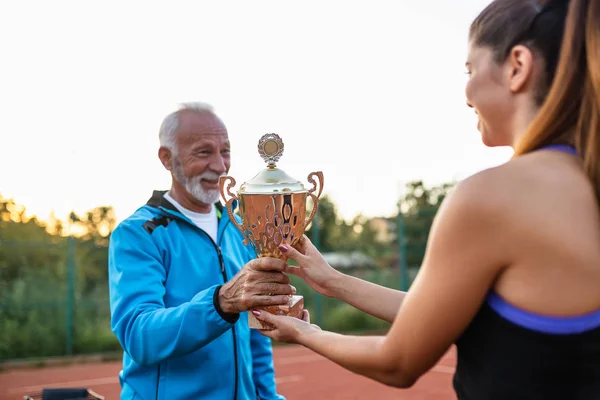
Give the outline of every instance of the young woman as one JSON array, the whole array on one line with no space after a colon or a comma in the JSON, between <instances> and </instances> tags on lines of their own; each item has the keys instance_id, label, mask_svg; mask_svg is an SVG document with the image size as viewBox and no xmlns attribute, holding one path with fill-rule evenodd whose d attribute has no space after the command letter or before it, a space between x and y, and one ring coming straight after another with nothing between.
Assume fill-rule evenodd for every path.
<instances>
[{"instance_id":1,"label":"young woman","mask_svg":"<svg viewBox=\"0 0 600 400\"><path fill-rule=\"evenodd\" d=\"M478 128L486 146L512 146L516 157L501 166L483 171L463 181L445 201L434 221L424 261L415 281L407 293L387 289L339 273L332 269L306 237L296 249L282 248L301 267L288 269L306 280L317 292L344 300L361 310L394 323L385 337L355 337L326 332L303 320L257 312L257 317L277 326L275 330L262 332L275 340L299 343L354 372L392 386L409 387L438 361L453 343L457 345L458 361L453 384L459 399L587 399L600 399L600 0L551 1L541 6L533 0L495 0L475 19L470 30L470 50L466 65L470 75L466 89L467 103L479 116Z\"/></svg>"}]
</instances>

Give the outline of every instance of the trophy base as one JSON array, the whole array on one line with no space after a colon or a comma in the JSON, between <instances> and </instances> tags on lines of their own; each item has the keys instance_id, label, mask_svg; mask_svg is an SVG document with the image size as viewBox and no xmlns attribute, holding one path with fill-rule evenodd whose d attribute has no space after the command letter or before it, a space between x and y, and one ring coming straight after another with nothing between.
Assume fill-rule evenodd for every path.
<instances>
[{"instance_id":1,"label":"trophy base","mask_svg":"<svg viewBox=\"0 0 600 400\"><path fill-rule=\"evenodd\" d=\"M303 296L299 295L295 295L290 298L289 304L285 305L263 307L255 308L277 315L284 315L294 317L301 319L303 314L304 304ZM248 316L248 324L251 329L266 330L271 330L275 328L272 325L265 322L258 321L249 309Z\"/></svg>"}]
</instances>

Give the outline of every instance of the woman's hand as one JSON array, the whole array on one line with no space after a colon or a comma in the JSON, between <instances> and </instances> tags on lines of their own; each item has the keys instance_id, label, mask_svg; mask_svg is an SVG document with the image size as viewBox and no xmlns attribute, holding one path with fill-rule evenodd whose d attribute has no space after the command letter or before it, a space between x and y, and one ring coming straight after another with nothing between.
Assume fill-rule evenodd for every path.
<instances>
[{"instance_id":1,"label":"woman's hand","mask_svg":"<svg viewBox=\"0 0 600 400\"><path fill-rule=\"evenodd\" d=\"M262 334L275 340L280 342L293 343L299 343L300 337L304 334L320 330L322 329L314 324L310 324L310 316L308 310L303 310L303 315L302 319L286 316L278 316L265 311L257 310L253 310L252 312L257 319L275 327L271 330L259 330Z\"/></svg>"},{"instance_id":2,"label":"woman's hand","mask_svg":"<svg viewBox=\"0 0 600 400\"><path fill-rule=\"evenodd\" d=\"M285 272L298 276L305 281L317 292L328 297L332 297L331 291L336 281L342 274L330 266L319 251L304 234L294 247L283 244L278 247L287 258L294 260L298 265L298 267L292 266L288 266Z\"/></svg>"}]
</instances>

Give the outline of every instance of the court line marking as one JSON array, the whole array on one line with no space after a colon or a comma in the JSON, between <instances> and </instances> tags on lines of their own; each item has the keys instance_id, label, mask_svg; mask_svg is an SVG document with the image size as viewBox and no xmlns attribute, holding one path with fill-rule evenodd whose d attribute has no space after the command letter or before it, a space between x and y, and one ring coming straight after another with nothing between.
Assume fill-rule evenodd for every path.
<instances>
[{"instance_id":1,"label":"court line marking","mask_svg":"<svg viewBox=\"0 0 600 400\"><path fill-rule=\"evenodd\" d=\"M54 383L50 383L42 385L29 386L14 388L8 390L9 395L25 392L38 392L45 388L76 387L87 387L119 383L119 376L113 376L101 378L74 381L70 381ZM281 358L274 363L280 365L285 365L296 364L327 360L325 357L317 354L311 355L296 356ZM299 375L290 375L292 376L276 377L275 379L277 384L282 384L301 381L303 377ZM455 374L455 367L440 365L435 365L431 371L449 374Z\"/></svg>"},{"instance_id":2,"label":"court line marking","mask_svg":"<svg viewBox=\"0 0 600 400\"><path fill-rule=\"evenodd\" d=\"M9 389L7 394L13 395L25 392L33 393L34 392L40 392L45 388L75 387L87 387L96 386L119 383L118 377L111 376L102 378L74 381L70 381L31 386L27 386ZM300 381L304 379L302 375L290 375L292 376L275 377L276 384L282 384Z\"/></svg>"},{"instance_id":3,"label":"court line marking","mask_svg":"<svg viewBox=\"0 0 600 400\"><path fill-rule=\"evenodd\" d=\"M9 389L8 392L10 394L17 394L23 392L39 392L45 388L75 387L86 387L119 383L119 379L117 375L109 377L100 378L83 380L52 383L42 384L44 385L27 386L16 388Z\"/></svg>"},{"instance_id":4,"label":"court line marking","mask_svg":"<svg viewBox=\"0 0 600 400\"><path fill-rule=\"evenodd\" d=\"M274 362L277 365L286 365L295 364L306 363L314 361L329 361L328 359L320 355L316 354L315 355L311 355L297 356L282 358ZM455 374L455 367L451 366L440 365L436 365L430 369L431 371L450 374Z\"/></svg>"},{"instance_id":5,"label":"court line marking","mask_svg":"<svg viewBox=\"0 0 600 400\"><path fill-rule=\"evenodd\" d=\"M436 365L430 370L436 372L451 374L454 374L455 372L455 367L440 365Z\"/></svg>"},{"instance_id":6,"label":"court line marking","mask_svg":"<svg viewBox=\"0 0 600 400\"><path fill-rule=\"evenodd\" d=\"M274 362L277 365L282 365L297 364L315 361L327 360L326 358L320 355L316 354L309 355L295 356L276 359Z\"/></svg>"},{"instance_id":7,"label":"court line marking","mask_svg":"<svg viewBox=\"0 0 600 400\"><path fill-rule=\"evenodd\" d=\"M288 383L298 382L304 380L304 377L300 375L290 375L292 376L276 377L274 382L278 385Z\"/></svg>"}]
</instances>

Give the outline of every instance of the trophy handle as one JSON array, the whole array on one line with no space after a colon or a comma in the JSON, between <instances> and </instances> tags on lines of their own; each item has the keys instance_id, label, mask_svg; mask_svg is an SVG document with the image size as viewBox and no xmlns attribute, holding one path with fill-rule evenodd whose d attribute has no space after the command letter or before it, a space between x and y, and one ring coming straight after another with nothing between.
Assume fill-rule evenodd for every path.
<instances>
[{"instance_id":1,"label":"trophy handle","mask_svg":"<svg viewBox=\"0 0 600 400\"><path fill-rule=\"evenodd\" d=\"M308 191L308 195L312 198L314 203L313 208L311 212L304 225L304 230L310 224L316 215L318 208L319 198L321 194L323 189L324 177L322 171L312 172L308 175L308 180L314 187ZM317 177L319 182L318 187L318 192L315 196L314 192L317 190L317 184L313 177L313 175Z\"/></svg>"},{"instance_id":2,"label":"trophy handle","mask_svg":"<svg viewBox=\"0 0 600 400\"><path fill-rule=\"evenodd\" d=\"M236 182L234 178L230 176L221 176L219 179L219 186L221 195L224 201L226 202L225 207L226 208L231 221L238 229L244 237L243 245L247 245L248 242L246 237L244 224L239 224L234 216L233 209L233 202L237 200L239 204L239 199L236 195L231 192L231 188L235 186ZM227 180L230 181L226 188L225 187ZM229 200L226 195L226 193L229 197Z\"/></svg>"}]
</instances>

